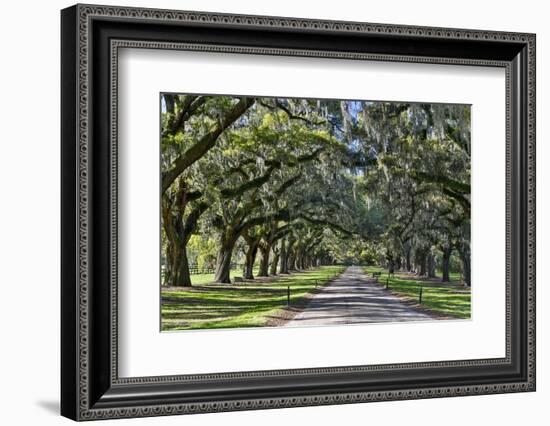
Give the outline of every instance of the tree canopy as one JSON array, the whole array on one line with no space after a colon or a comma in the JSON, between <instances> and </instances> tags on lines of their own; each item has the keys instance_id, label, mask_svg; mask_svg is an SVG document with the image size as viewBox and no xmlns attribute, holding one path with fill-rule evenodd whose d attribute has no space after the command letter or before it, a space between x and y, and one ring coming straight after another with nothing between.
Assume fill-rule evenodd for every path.
<instances>
[{"instance_id":1,"label":"tree canopy","mask_svg":"<svg viewBox=\"0 0 550 426\"><path fill-rule=\"evenodd\" d=\"M421 275L436 276L436 269L442 269L442 280L449 280L449 269L461 269L466 284L470 286L470 109L468 105L428 104L358 101L163 94L161 115L162 235L163 285L191 286L190 265L210 265L215 271L215 282L230 282L229 271L234 263L242 262L245 278L254 279L254 265L258 263L258 275L265 276L322 264L343 263L383 264L389 268L403 268Z\"/></svg>"}]
</instances>

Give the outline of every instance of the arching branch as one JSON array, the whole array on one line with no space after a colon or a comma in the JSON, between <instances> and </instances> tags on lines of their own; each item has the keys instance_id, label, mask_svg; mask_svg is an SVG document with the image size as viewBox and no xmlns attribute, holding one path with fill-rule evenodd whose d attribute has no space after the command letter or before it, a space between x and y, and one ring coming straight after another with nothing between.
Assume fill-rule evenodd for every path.
<instances>
[{"instance_id":1,"label":"arching branch","mask_svg":"<svg viewBox=\"0 0 550 426\"><path fill-rule=\"evenodd\" d=\"M164 193L177 177L209 151L215 144L221 133L235 122L246 110L252 106L255 101L254 98L241 98L224 116L213 128L175 160L173 167L162 175L162 192Z\"/></svg>"}]
</instances>

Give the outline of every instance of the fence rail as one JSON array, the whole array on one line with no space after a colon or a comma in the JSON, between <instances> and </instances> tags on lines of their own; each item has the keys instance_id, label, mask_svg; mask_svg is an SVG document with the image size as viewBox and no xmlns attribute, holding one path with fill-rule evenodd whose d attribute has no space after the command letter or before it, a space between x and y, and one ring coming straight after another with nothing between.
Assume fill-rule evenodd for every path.
<instances>
[{"instance_id":1,"label":"fence rail","mask_svg":"<svg viewBox=\"0 0 550 426\"><path fill-rule=\"evenodd\" d=\"M206 274L213 274L214 272L214 268L203 267L203 268L189 266L189 271L191 275Z\"/></svg>"},{"instance_id":2,"label":"fence rail","mask_svg":"<svg viewBox=\"0 0 550 426\"><path fill-rule=\"evenodd\" d=\"M199 267L195 265L190 265L189 267L189 271L190 275L209 274L214 274L216 268L212 267ZM232 263L230 269L233 270L241 270L244 268L244 264L238 264Z\"/></svg>"}]
</instances>

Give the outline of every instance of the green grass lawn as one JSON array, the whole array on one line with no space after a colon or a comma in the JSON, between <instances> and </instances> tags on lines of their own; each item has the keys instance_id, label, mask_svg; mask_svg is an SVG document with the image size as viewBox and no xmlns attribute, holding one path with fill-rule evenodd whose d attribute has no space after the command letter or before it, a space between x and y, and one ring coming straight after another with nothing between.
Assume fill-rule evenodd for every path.
<instances>
[{"instance_id":1,"label":"green grass lawn","mask_svg":"<svg viewBox=\"0 0 550 426\"><path fill-rule=\"evenodd\" d=\"M323 266L311 270L278 276L275 281L259 282L250 281L245 283L231 284L209 284L214 275L194 275L192 281L195 286L189 289L162 289L161 324L163 331L172 330L253 327L264 326L275 313L287 305L287 288L290 287L290 299L291 305L302 301L304 296L319 286L327 282L344 270L344 266ZM242 271L235 271L233 275L242 276Z\"/></svg>"},{"instance_id":2,"label":"green grass lawn","mask_svg":"<svg viewBox=\"0 0 550 426\"><path fill-rule=\"evenodd\" d=\"M466 319L471 317L471 297L470 288L463 286L460 282L460 274L450 274L451 283L442 283L435 280L421 280L415 277L402 273L397 272L393 278L388 278L387 270L377 267L366 267L365 270L369 275L373 272L382 272L382 275L378 279L381 284L385 285L388 279L389 289L393 293L418 301L420 288L422 287L422 306L436 313L442 314L450 317Z\"/></svg>"}]
</instances>

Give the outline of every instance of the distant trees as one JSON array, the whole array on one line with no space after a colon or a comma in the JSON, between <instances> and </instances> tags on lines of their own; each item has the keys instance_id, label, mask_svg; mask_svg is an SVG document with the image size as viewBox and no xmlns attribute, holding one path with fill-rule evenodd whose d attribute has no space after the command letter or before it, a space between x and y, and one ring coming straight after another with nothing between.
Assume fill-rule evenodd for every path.
<instances>
[{"instance_id":1,"label":"distant trees","mask_svg":"<svg viewBox=\"0 0 550 426\"><path fill-rule=\"evenodd\" d=\"M375 194L377 199L389 214L384 238L389 262L397 262L400 266L404 263L407 270L434 278L436 264L442 269L442 281L448 281L451 256L455 251L463 253L462 271L465 284L470 285L469 241L470 203L470 107L463 105L433 105L411 104L404 109L403 105L373 103L368 105L356 126L371 153L377 158L377 165L366 170L366 191Z\"/></svg>"},{"instance_id":2,"label":"distant trees","mask_svg":"<svg viewBox=\"0 0 550 426\"><path fill-rule=\"evenodd\" d=\"M161 204L163 263L163 285L190 286L188 245L193 237L195 258L207 249L210 262L214 257L215 281L230 283L230 269L237 251L246 279L253 279L255 264L261 277L333 262L378 262L432 276L438 266L448 281L452 254L461 261L465 283L470 284L469 226L470 206L470 162L469 107L458 105L426 105L395 103L214 96L167 95L163 96L161 142L162 197Z\"/></svg>"}]
</instances>

